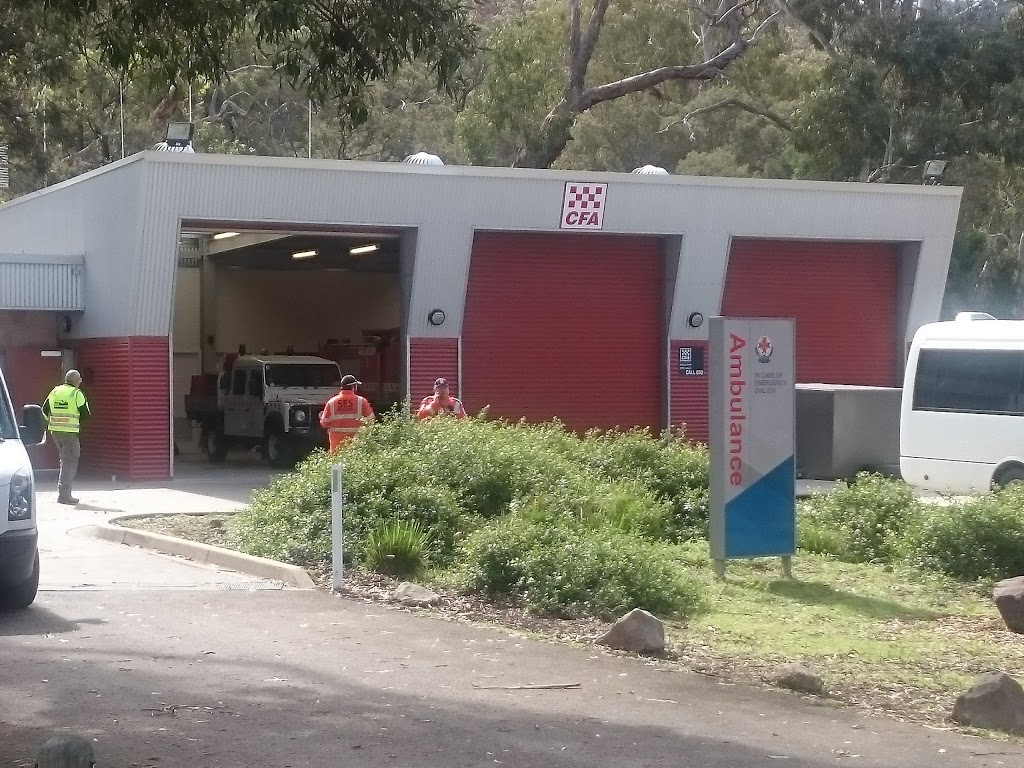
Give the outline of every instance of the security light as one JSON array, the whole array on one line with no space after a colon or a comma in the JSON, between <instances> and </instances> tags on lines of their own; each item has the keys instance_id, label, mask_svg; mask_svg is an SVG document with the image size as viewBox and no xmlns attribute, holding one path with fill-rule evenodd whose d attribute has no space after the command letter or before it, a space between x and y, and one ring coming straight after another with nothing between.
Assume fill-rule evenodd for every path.
<instances>
[{"instance_id":1,"label":"security light","mask_svg":"<svg viewBox=\"0 0 1024 768\"><path fill-rule=\"evenodd\" d=\"M926 183L937 184L941 178L948 162L944 160L930 160L925 163L923 177Z\"/></svg>"},{"instance_id":2,"label":"security light","mask_svg":"<svg viewBox=\"0 0 1024 768\"><path fill-rule=\"evenodd\" d=\"M221 232L213 235L213 240L221 240L237 236L241 233L235 232Z\"/></svg>"},{"instance_id":3,"label":"security light","mask_svg":"<svg viewBox=\"0 0 1024 768\"><path fill-rule=\"evenodd\" d=\"M192 142L194 131L194 124L190 122L172 122L167 125L165 141L169 147L184 147L189 146Z\"/></svg>"},{"instance_id":4,"label":"security light","mask_svg":"<svg viewBox=\"0 0 1024 768\"><path fill-rule=\"evenodd\" d=\"M362 246L354 247L350 249L350 255L357 255L374 252L379 249L379 245L375 244L370 244Z\"/></svg>"},{"instance_id":5,"label":"security light","mask_svg":"<svg viewBox=\"0 0 1024 768\"><path fill-rule=\"evenodd\" d=\"M292 259L299 260L313 258L318 254L317 250L308 250L304 251L296 252L292 254Z\"/></svg>"}]
</instances>

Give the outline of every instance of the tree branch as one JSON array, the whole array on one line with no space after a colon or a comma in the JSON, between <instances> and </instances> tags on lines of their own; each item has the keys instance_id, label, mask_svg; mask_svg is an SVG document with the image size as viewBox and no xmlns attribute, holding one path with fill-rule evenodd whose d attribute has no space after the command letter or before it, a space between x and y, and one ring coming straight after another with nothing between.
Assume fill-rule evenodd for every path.
<instances>
[{"instance_id":1,"label":"tree branch","mask_svg":"<svg viewBox=\"0 0 1024 768\"><path fill-rule=\"evenodd\" d=\"M603 27L604 19L610 0L595 0L585 32L581 28L581 0L570 0L569 69L569 84L567 93L570 103L578 102L585 89L586 74Z\"/></svg>"},{"instance_id":2,"label":"tree branch","mask_svg":"<svg viewBox=\"0 0 1024 768\"><path fill-rule=\"evenodd\" d=\"M786 14L809 34L813 40L819 44L824 52L831 58L835 59L838 55L836 50L829 40L819 31L815 29L809 24L799 17L792 5L786 0L775 0L779 6Z\"/></svg>"},{"instance_id":3,"label":"tree branch","mask_svg":"<svg viewBox=\"0 0 1024 768\"><path fill-rule=\"evenodd\" d=\"M689 127L691 119L699 115L729 108L735 108L764 117L787 131L793 131L793 125L781 116L763 105L746 102L736 97L729 97L706 106L697 108L688 112L679 119L673 121L655 133L665 133L676 125L683 124Z\"/></svg>"},{"instance_id":4,"label":"tree branch","mask_svg":"<svg viewBox=\"0 0 1024 768\"><path fill-rule=\"evenodd\" d=\"M781 15L781 10L775 12L759 26L749 40L737 37L725 48L713 57L696 64L663 67L616 81L587 89L583 92L580 112L597 104L651 88L669 80L711 80L718 76L727 66L740 57L750 48L756 45Z\"/></svg>"},{"instance_id":5,"label":"tree branch","mask_svg":"<svg viewBox=\"0 0 1024 768\"><path fill-rule=\"evenodd\" d=\"M585 68L580 66L581 58L581 0L570 0L569 29L569 78L568 91L577 93L581 92L584 86Z\"/></svg>"}]
</instances>

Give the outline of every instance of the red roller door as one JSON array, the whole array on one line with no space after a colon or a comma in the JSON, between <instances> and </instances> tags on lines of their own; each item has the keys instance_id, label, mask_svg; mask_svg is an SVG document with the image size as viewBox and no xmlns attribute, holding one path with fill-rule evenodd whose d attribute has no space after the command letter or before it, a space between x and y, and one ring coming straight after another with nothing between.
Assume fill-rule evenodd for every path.
<instances>
[{"instance_id":1,"label":"red roller door","mask_svg":"<svg viewBox=\"0 0 1024 768\"><path fill-rule=\"evenodd\" d=\"M470 412L489 404L491 415L537 422L556 417L572 429L642 426L660 428L663 380L662 287L661 243L657 239L605 236L478 233L475 239L470 269L462 341L463 398Z\"/></svg>"},{"instance_id":2,"label":"red roller door","mask_svg":"<svg viewBox=\"0 0 1024 768\"><path fill-rule=\"evenodd\" d=\"M726 316L794 317L797 323L797 382L886 386L899 386L898 267L896 246L887 244L863 243L733 240L721 312Z\"/></svg>"}]
</instances>

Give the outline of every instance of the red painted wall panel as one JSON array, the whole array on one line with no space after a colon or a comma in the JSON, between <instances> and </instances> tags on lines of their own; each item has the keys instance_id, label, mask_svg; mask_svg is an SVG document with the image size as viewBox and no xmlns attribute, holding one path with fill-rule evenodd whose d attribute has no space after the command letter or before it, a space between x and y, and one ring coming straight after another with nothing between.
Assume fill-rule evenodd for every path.
<instances>
[{"instance_id":1,"label":"red painted wall panel","mask_svg":"<svg viewBox=\"0 0 1024 768\"><path fill-rule=\"evenodd\" d=\"M657 238L509 233L477 233L471 259L462 341L464 401L471 413L489 404L492 415L535 422L557 418L573 429L648 426L659 432L663 424L662 403L664 389L663 262L661 242Z\"/></svg>"},{"instance_id":2,"label":"red painted wall panel","mask_svg":"<svg viewBox=\"0 0 1024 768\"><path fill-rule=\"evenodd\" d=\"M708 345L707 341L673 340L670 344L669 375L670 385L670 423L674 430L684 426L686 438L697 442L708 442L709 422ZM679 372L679 351L680 347L691 347L702 351L704 360L704 375L684 375Z\"/></svg>"},{"instance_id":3,"label":"red painted wall panel","mask_svg":"<svg viewBox=\"0 0 1024 768\"><path fill-rule=\"evenodd\" d=\"M163 337L124 337L80 340L74 344L76 363L84 377L83 390L89 399L93 417L82 431L82 469L105 474L113 474L133 480L167 479L170 475L169 364L167 339Z\"/></svg>"},{"instance_id":4,"label":"red painted wall panel","mask_svg":"<svg viewBox=\"0 0 1024 768\"><path fill-rule=\"evenodd\" d=\"M433 384L436 378L442 377L447 379L451 393L457 396L460 391L459 382L458 340L450 338L410 338L410 368L409 373L411 408L417 410L422 399L433 393Z\"/></svg>"},{"instance_id":5,"label":"red painted wall panel","mask_svg":"<svg viewBox=\"0 0 1024 768\"><path fill-rule=\"evenodd\" d=\"M895 245L878 243L770 241L741 239L733 242L723 298L722 315L731 316L795 317L796 321L798 383L825 383L899 387L899 359L901 331L898 327L898 251Z\"/></svg>"},{"instance_id":6,"label":"red painted wall panel","mask_svg":"<svg viewBox=\"0 0 1024 768\"><path fill-rule=\"evenodd\" d=\"M60 357L42 357L40 346L3 347L2 355L6 380L17 416L20 420L22 407L29 404L41 405L52 388L63 382L63 371ZM52 469L59 466L59 460L56 449L52 441L47 440L44 445L27 448L34 469Z\"/></svg>"}]
</instances>

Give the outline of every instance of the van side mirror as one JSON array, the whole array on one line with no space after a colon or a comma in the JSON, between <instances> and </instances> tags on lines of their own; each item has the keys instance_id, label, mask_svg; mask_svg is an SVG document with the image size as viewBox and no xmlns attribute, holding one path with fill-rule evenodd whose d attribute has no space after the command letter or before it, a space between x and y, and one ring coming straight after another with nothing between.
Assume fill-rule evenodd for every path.
<instances>
[{"instance_id":1,"label":"van side mirror","mask_svg":"<svg viewBox=\"0 0 1024 768\"><path fill-rule=\"evenodd\" d=\"M42 409L37 405L25 405L23 408L23 425L19 429L23 443L28 446L33 446L42 444L45 438L46 424Z\"/></svg>"}]
</instances>

